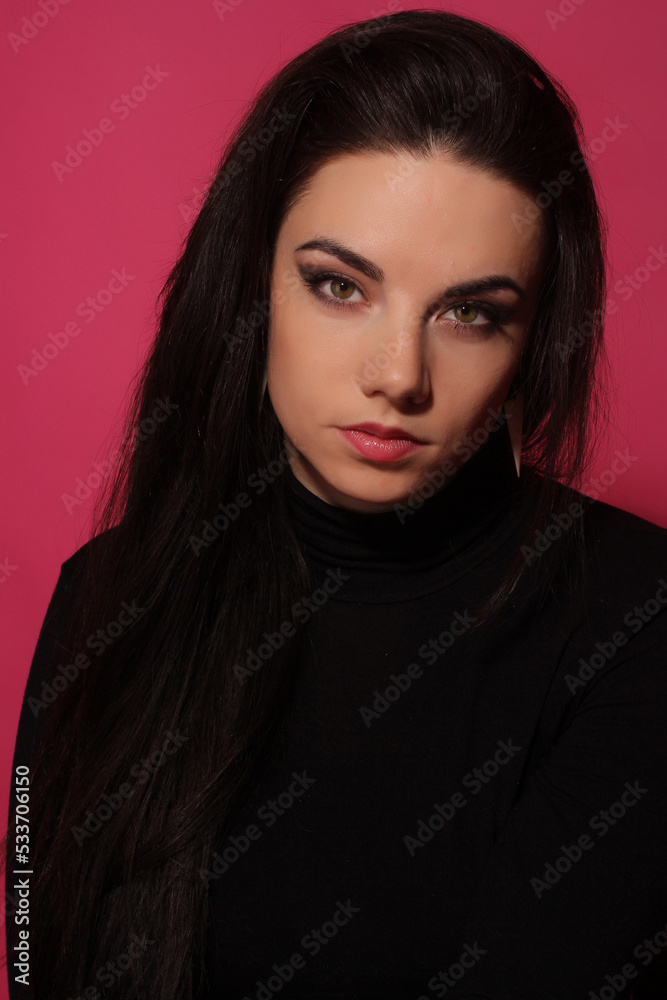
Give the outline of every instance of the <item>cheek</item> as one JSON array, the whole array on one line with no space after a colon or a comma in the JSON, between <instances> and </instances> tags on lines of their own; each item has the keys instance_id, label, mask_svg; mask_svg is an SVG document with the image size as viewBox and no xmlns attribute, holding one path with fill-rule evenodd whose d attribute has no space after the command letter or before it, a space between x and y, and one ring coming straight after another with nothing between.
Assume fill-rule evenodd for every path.
<instances>
[{"instance_id":1,"label":"cheek","mask_svg":"<svg viewBox=\"0 0 667 1000\"><path fill-rule=\"evenodd\" d=\"M269 388L275 393L283 394L287 390L299 389L300 381L299 374L303 372L304 362L304 339L295 311L283 306L272 317L268 335L267 368Z\"/></svg>"},{"instance_id":2,"label":"cheek","mask_svg":"<svg viewBox=\"0 0 667 1000\"><path fill-rule=\"evenodd\" d=\"M317 421L318 414L327 399L327 384L331 385L331 379L326 377L328 369L324 351L320 350L299 311L294 309L284 309L275 313L270 325L267 358L268 392L278 420L291 438L301 437L304 430Z\"/></svg>"},{"instance_id":3,"label":"cheek","mask_svg":"<svg viewBox=\"0 0 667 1000\"><path fill-rule=\"evenodd\" d=\"M269 386L282 393L287 390L301 398L311 397L321 401L330 396L334 384L340 388L341 380L352 378L353 363L332 331L331 336L319 331L313 322L312 314L302 308L285 306L275 310L269 329L267 360Z\"/></svg>"},{"instance_id":4,"label":"cheek","mask_svg":"<svg viewBox=\"0 0 667 1000\"><path fill-rule=\"evenodd\" d=\"M502 392L508 387L518 367L520 356L515 343L494 339L483 345L458 345L455 349L437 354L432 370L434 393L440 391L440 400L444 397L455 398L463 402L467 400L474 406L475 400L489 397Z\"/></svg>"}]
</instances>

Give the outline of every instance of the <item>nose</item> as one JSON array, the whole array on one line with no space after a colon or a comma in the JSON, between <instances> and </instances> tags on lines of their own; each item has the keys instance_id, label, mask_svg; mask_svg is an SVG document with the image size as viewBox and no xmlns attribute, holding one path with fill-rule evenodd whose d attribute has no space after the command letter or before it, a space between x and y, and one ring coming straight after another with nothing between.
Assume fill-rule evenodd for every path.
<instances>
[{"instance_id":1,"label":"nose","mask_svg":"<svg viewBox=\"0 0 667 1000\"><path fill-rule=\"evenodd\" d=\"M364 354L356 380L364 393L369 396L379 392L384 394L395 404L408 402L421 404L428 398L430 391L430 378L426 354L426 337L424 329L404 323L395 331L389 334L378 335L365 344Z\"/></svg>"}]
</instances>

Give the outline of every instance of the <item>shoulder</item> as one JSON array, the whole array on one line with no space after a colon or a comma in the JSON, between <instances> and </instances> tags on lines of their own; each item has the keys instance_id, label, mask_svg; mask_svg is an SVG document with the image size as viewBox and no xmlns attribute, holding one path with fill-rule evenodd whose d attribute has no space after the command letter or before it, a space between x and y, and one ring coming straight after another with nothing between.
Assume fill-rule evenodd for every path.
<instances>
[{"instance_id":1,"label":"shoulder","mask_svg":"<svg viewBox=\"0 0 667 1000\"><path fill-rule=\"evenodd\" d=\"M633 513L599 500L594 499L577 491L571 491L582 506L584 519L598 538L621 545L654 544L659 546L663 554L667 552L667 528Z\"/></svg>"},{"instance_id":2,"label":"shoulder","mask_svg":"<svg viewBox=\"0 0 667 1000\"><path fill-rule=\"evenodd\" d=\"M654 643L667 642L667 591L667 528L570 487L563 487L556 504L522 551L531 568L542 563L557 572L550 580L549 589L554 588L558 602L569 621L597 633L598 640L609 631L624 629L640 621ZM533 492L534 481L527 475L523 488L531 501L532 513L537 491Z\"/></svg>"},{"instance_id":3,"label":"shoulder","mask_svg":"<svg viewBox=\"0 0 667 1000\"><path fill-rule=\"evenodd\" d=\"M85 586L86 575L104 555L117 540L117 527L111 527L90 538L76 549L72 554L61 563L57 579L44 615L41 632L38 642L38 653L48 641L57 639L57 634L63 627L74 602L78 600L81 587Z\"/></svg>"},{"instance_id":4,"label":"shoulder","mask_svg":"<svg viewBox=\"0 0 667 1000\"><path fill-rule=\"evenodd\" d=\"M604 659L603 650L624 648L624 656L613 656L610 663L617 666L626 661L632 667L633 683L638 684L647 669L651 668L654 683L664 687L667 677L664 667L667 640L667 529L640 516L577 492L576 501L581 507L585 584L579 607L590 640L587 661L591 654L600 653L599 660Z\"/></svg>"},{"instance_id":5,"label":"shoulder","mask_svg":"<svg viewBox=\"0 0 667 1000\"><path fill-rule=\"evenodd\" d=\"M585 549L593 572L604 580L611 590L623 592L640 593L646 590L647 600L650 592L663 591L667 602L667 529L642 517L579 493L578 498L581 505Z\"/></svg>"},{"instance_id":6,"label":"shoulder","mask_svg":"<svg viewBox=\"0 0 667 1000\"><path fill-rule=\"evenodd\" d=\"M115 542L119 532L119 526L117 525L104 530L83 543L62 563L62 567L70 569L75 567L81 563L87 556L96 555L107 545Z\"/></svg>"},{"instance_id":7,"label":"shoulder","mask_svg":"<svg viewBox=\"0 0 667 1000\"><path fill-rule=\"evenodd\" d=\"M66 559L62 563L60 569L60 575L68 579L82 569L88 560L95 560L102 557L105 550L116 542L119 532L119 526L112 526L89 539L83 543Z\"/></svg>"},{"instance_id":8,"label":"shoulder","mask_svg":"<svg viewBox=\"0 0 667 1000\"><path fill-rule=\"evenodd\" d=\"M661 577L667 579L667 528L570 487L561 486L551 513L543 520L534 540L535 551L530 553L537 557L549 550L551 555L564 558L575 539L583 545L583 551L579 550L579 557L583 556L589 578L603 589L610 589L619 594L623 592L632 593L654 583L657 589ZM529 514L534 514L538 503L541 477L528 474L521 486Z\"/></svg>"}]
</instances>

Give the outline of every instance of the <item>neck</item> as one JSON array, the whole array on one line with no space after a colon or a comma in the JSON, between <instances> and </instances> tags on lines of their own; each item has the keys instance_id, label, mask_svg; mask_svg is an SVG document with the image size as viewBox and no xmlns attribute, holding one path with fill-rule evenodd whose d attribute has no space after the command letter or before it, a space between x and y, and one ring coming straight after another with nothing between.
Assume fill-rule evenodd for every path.
<instances>
[{"instance_id":1,"label":"neck","mask_svg":"<svg viewBox=\"0 0 667 1000\"><path fill-rule=\"evenodd\" d=\"M394 595L415 596L441 586L441 575L465 564L506 517L519 489L510 438L506 424L496 426L482 446L459 470L453 479L431 495L431 487L414 496L411 503L396 504L389 510L370 513L330 504L298 480L290 466L285 471L285 488L289 514L301 549L315 577L322 577L328 568L338 567L351 574L351 580L341 592L340 600L367 599L401 599Z\"/></svg>"}]
</instances>

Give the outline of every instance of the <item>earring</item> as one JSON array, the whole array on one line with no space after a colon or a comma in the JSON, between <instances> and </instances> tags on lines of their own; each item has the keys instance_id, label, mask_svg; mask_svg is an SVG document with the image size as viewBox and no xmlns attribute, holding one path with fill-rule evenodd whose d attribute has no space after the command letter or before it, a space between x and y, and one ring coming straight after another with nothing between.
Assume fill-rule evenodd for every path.
<instances>
[{"instance_id":1,"label":"earring","mask_svg":"<svg viewBox=\"0 0 667 1000\"><path fill-rule=\"evenodd\" d=\"M262 386L260 394L260 401L259 408L260 412L261 412L268 383L268 374L266 371L265 373Z\"/></svg>"},{"instance_id":2,"label":"earring","mask_svg":"<svg viewBox=\"0 0 667 1000\"><path fill-rule=\"evenodd\" d=\"M507 399L503 407L505 414L517 473L517 477L520 477L521 455L522 449L523 427L523 393L519 393L511 399Z\"/></svg>"}]
</instances>

